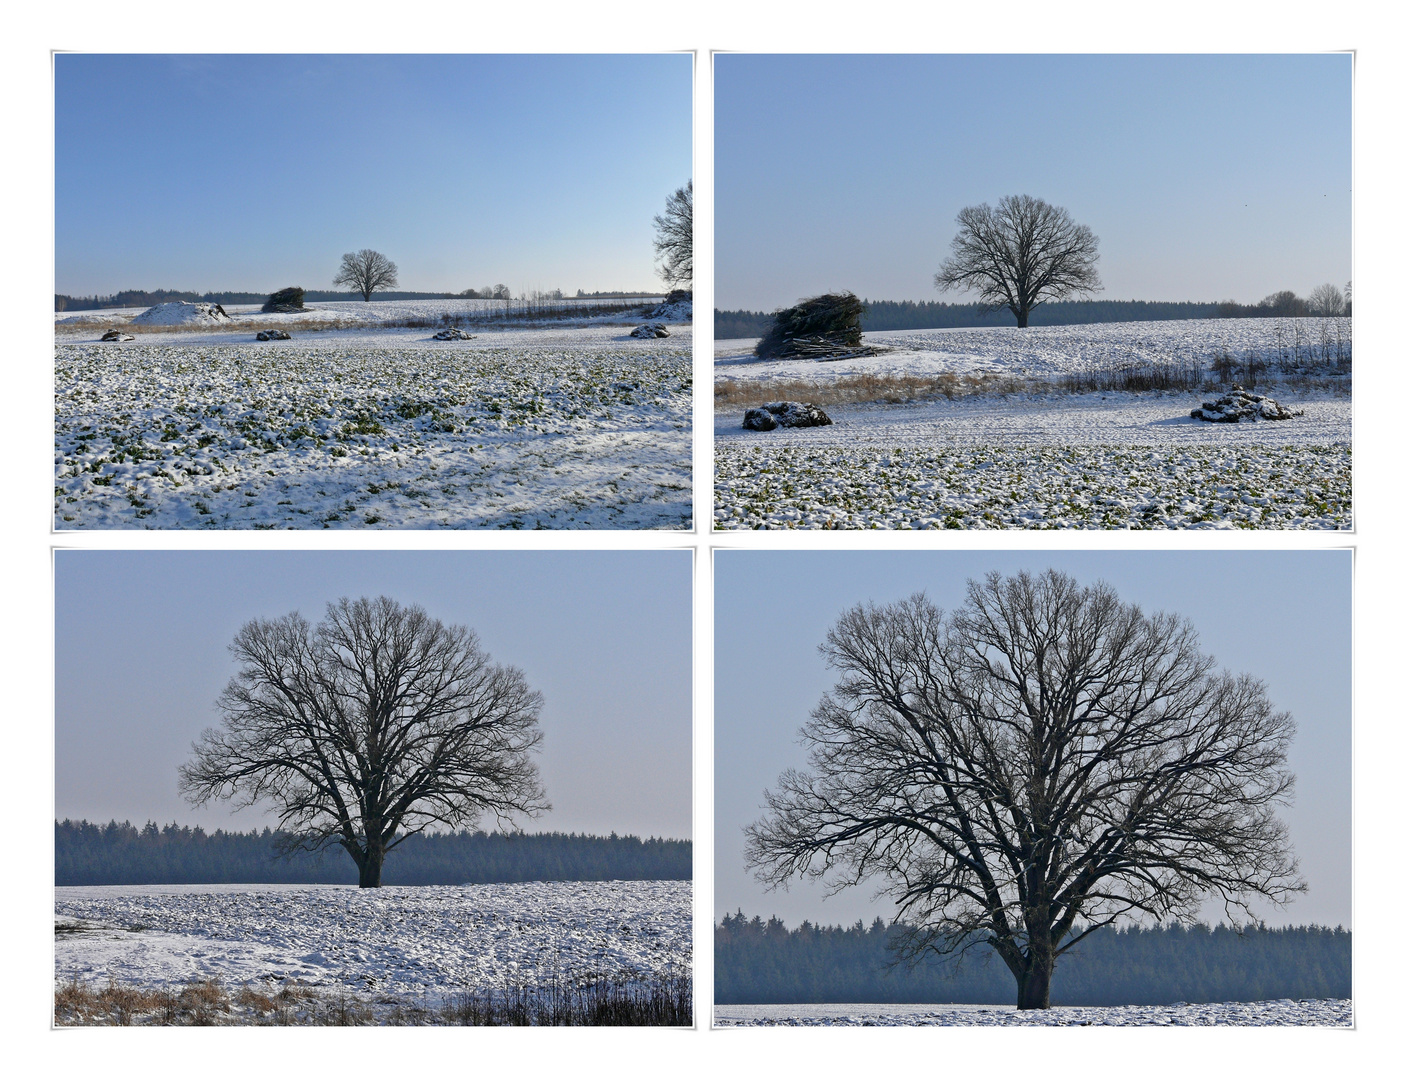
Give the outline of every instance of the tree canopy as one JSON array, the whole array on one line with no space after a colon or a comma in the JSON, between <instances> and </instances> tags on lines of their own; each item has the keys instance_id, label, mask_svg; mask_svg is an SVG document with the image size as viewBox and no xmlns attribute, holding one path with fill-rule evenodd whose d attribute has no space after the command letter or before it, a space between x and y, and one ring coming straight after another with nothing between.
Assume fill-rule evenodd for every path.
<instances>
[{"instance_id":1,"label":"tree canopy","mask_svg":"<svg viewBox=\"0 0 1406 1080\"><path fill-rule=\"evenodd\" d=\"M994 209L987 204L963 208L958 215L959 230L952 242L952 253L935 276L934 285L941 290L964 289L975 291L984 309L1008 308L1016 318L1018 327L1027 327L1031 309L1047 301L1099 291L1102 287L1095 265L1098 259L1098 239L1087 226L1077 224L1066 210L1027 195L1003 197Z\"/></svg>"},{"instance_id":2,"label":"tree canopy","mask_svg":"<svg viewBox=\"0 0 1406 1080\"><path fill-rule=\"evenodd\" d=\"M1206 897L1218 899L1229 918L1251 918L1250 901L1284 902L1303 889L1284 826L1274 813L1293 791L1285 754L1295 728L1289 715L1273 707L1260 680L1217 671L1187 620L1121 602L1109 585L1081 587L1068 575L1051 571L968 582L966 605L948 615L919 594L887 606L858 606L841 615L820 650L842 677L802 728L812 771L788 770L765 796L769 814L747 829L746 860L761 881L777 887L798 874L826 878L835 889L873 880L897 901L899 917L914 928L903 943L906 957L990 946L1016 979L1019 1008L1046 1008L1056 960L1089 932L1123 918L1194 922Z\"/></svg>"},{"instance_id":3,"label":"tree canopy","mask_svg":"<svg viewBox=\"0 0 1406 1080\"><path fill-rule=\"evenodd\" d=\"M276 809L288 846L316 850L339 844L354 858L362 887L379 886L385 854L425 828L474 825L485 813L504 823L548 809L530 753L538 746L541 699L518 669L493 663L467 627L445 625L419 608L382 597L330 603L324 621L314 628L296 612L274 620L251 620L237 634L230 650L241 667L217 700L224 725L206 730L180 770L180 790L197 805L222 797L247 805L266 802Z\"/></svg>"}]
</instances>

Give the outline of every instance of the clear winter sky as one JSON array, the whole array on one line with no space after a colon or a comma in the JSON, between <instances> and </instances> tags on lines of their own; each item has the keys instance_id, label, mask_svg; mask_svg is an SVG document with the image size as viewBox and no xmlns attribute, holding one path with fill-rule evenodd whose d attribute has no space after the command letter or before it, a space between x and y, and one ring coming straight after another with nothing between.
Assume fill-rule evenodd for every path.
<instances>
[{"instance_id":1,"label":"clear winter sky","mask_svg":"<svg viewBox=\"0 0 1406 1080\"><path fill-rule=\"evenodd\" d=\"M1297 775L1296 802L1284 815L1310 891L1282 909L1258 910L1267 923L1351 925L1351 559L1348 551L1276 552L1101 551L1097 552L717 552L715 558L715 918L740 908L748 915L778 915L793 927L806 918L824 925L893 917L892 902L873 900L874 889L859 885L825 900L823 886L793 882L789 891L767 892L743 870L741 829L762 815L763 794L786 768L808 765L796 733L838 674L826 667L816 648L842 611L863 602L890 603L922 590L939 607L950 611L963 604L967 578L1057 568L1084 584L1107 580L1125 602L1186 615L1200 634L1201 647L1234 673L1247 672L1264 680L1272 703L1291 712L1298 724L1289 763ZM1224 916L1209 908L1203 914L1212 924Z\"/></svg>"},{"instance_id":2,"label":"clear winter sky","mask_svg":"<svg viewBox=\"0 0 1406 1080\"><path fill-rule=\"evenodd\" d=\"M56 292L72 295L108 294L125 288L268 291L289 285L328 290L344 252L373 247L398 264L401 288L418 291L456 291L501 283L520 292L659 288L653 262L653 221L669 194L690 179L692 154L692 55L523 56L133 55L59 54L55 59Z\"/></svg>"},{"instance_id":3,"label":"clear winter sky","mask_svg":"<svg viewBox=\"0 0 1406 1080\"><path fill-rule=\"evenodd\" d=\"M493 660L518 667L545 699L539 765L552 812L522 823L527 830L692 837L692 560L689 551L641 552L98 552L59 550L55 556L56 638L55 815L60 818L170 822L243 830L275 823L251 808L232 814L226 803L193 810L177 794L177 770L202 730L219 722L212 703L236 670L226 647L246 620L298 611L315 623L331 600L385 594L405 604L417 603L445 623L469 625Z\"/></svg>"},{"instance_id":4,"label":"clear winter sky","mask_svg":"<svg viewBox=\"0 0 1406 1080\"><path fill-rule=\"evenodd\" d=\"M1343 288L1351 276L1351 61L1348 55L1082 56L791 56L723 54L715 58L716 307L768 311L827 290L848 289L868 299L962 301L971 297L935 291L932 277L949 252L960 208L1026 193L1065 208L1100 239L1102 299L1253 302L1284 288L1305 295L1325 281Z\"/></svg>"}]
</instances>

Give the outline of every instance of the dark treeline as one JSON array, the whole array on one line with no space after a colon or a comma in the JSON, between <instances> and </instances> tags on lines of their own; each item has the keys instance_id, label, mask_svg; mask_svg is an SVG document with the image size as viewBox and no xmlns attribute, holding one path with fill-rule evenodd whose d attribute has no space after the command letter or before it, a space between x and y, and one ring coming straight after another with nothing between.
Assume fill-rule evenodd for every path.
<instances>
[{"instance_id":1,"label":"dark treeline","mask_svg":"<svg viewBox=\"0 0 1406 1080\"><path fill-rule=\"evenodd\" d=\"M1264 317L1299 317L1319 314L1314 304L1288 291L1275 293L1256 304L1246 305L1231 301L1215 302L1159 302L1104 300L1062 301L1040 305L1030 313L1030 326L1193 319ZM985 313L977 303L955 304L933 301L866 301L861 323L863 331L1014 326L1017 320L1007 308ZM773 315L765 312L715 310L714 337L720 339L762 337L772 325ZM1351 315L1350 300L1341 314Z\"/></svg>"},{"instance_id":2,"label":"dark treeline","mask_svg":"<svg viewBox=\"0 0 1406 1080\"><path fill-rule=\"evenodd\" d=\"M357 884L354 861L338 847L319 853L278 854L279 834L271 830L208 833L198 827L147 824L139 830L129 822L101 824L66 819L55 826L55 885L260 883L265 884ZM386 857L384 885L445 885L530 881L691 880L691 841L552 833L548 834L464 832L411 836Z\"/></svg>"},{"instance_id":3,"label":"dark treeline","mask_svg":"<svg viewBox=\"0 0 1406 1080\"><path fill-rule=\"evenodd\" d=\"M1052 985L1051 1004L1098 1006L1269 1000L1284 998L1346 998L1351 996L1351 932L1314 926L1282 929L1249 926L1239 933L1227 927L1173 926L1096 931L1058 961ZM959 964L951 958L929 957L913 968L895 964L891 946L903 928L877 919L869 926L818 927L807 922L792 931L774 917L768 923L736 913L715 926L715 991L718 1004L882 1003L887 1004L1015 1004L1016 983L1004 964L989 950L972 950Z\"/></svg>"},{"instance_id":4,"label":"dark treeline","mask_svg":"<svg viewBox=\"0 0 1406 1080\"><path fill-rule=\"evenodd\" d=\"M268 293L237 292L230 291L199 293L188 291L159 289L154 291L127 290L108 296L76 297L55 293L55 311L73 311L152 306L162 303L178 301L230 304L263 304L269 297ZM412 300L461 299L468 295L479 296L475 289L460 293L392 291L374 293L375 300ZM306 290L304 298L306 302L362 301L361 293L318 290Z\"/></svg>"}]
</instances>

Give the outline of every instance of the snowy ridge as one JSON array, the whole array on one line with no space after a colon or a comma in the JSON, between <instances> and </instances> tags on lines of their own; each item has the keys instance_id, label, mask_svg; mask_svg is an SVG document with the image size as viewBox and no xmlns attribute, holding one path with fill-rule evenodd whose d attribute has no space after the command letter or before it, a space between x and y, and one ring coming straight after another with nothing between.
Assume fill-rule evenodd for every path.
<instances>
[{"instance_id":1,"label":"snowy ridge","mask_svg":"<svg viewBox=\"0 0 1406 1080\"><path fill-rule=\"evenodd\" d=\"M1015 377L1051 378L1070 373L1198 363L1208 368L1218 356L1227 355L1238 363L1252 355L1263 362L1293 348L1296 329L1302 342L1320 346L1325 332L1335 348L1339 337L1350 346L1352 319L1217 319L1085 324L1025 328L997 327L865 332L864 343L885 349L877 355L824 363L800 359L763 361L750 354L757 338L715 341L715 376L720 379L813 379L823 381L857 374L920 375L989 373Z\"/></svg>"}]
</instances>

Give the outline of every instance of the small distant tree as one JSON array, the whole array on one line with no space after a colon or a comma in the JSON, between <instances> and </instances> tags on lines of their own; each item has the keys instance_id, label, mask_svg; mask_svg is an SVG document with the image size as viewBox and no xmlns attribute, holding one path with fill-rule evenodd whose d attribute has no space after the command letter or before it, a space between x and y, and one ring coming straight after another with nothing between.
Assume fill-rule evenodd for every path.
<instances>
[{"instance_id":1,"label":"small distant tree","mask_svg":"<svg viewBox=\"0 0 1406 1080\"><path fill-rule=\"evenodd\" d=\"M1291 290L1283 290L1270 294L1260 301L1258 307L1267 315L1278 317L1299 317L1309 314L1309 305L1304 299L1299 297Z\"/></svg>"},{"instance_id":2,"label":"small distant tree","mask_svg":"<svg viewBox=\"0 0 1406 1080\"><path fill-rule=\"evenodd\" d=\"M952 252L933 279L936 287L944 291L959 289L975 291L984 312L1007 308L1015 315L1018 327L1027 328L1030 311L1046 301L1101 291L1102 287L1095 265L1098 259L1098 239L1087 226L1077 224L1066 210L1027 195L1003 197L994 209L987 204L963 208L958 215L959 232L952 242Z\"/></svg>"},{"instance_id":3,"label":"small distant tree","mask_svg":"<svg viewBox=\"0 0 1406 1080\"><path fill-rule=\"evenodd\" d=\"M692 244L693 236L692 213L692 180L667 197L664 213L654 217L655 238L654 245L655 255L660 264L660 276L667 286L692 285Z\"/></svg>"},{"instance_id":4,"label":"small distant tree","mask_svg":"<svg viewBox=\"0 0 1406 1080\"><path fill-rule=\"evenodd\" d=\"M1343 314L1345 309L1345 301L1342 292L1329 282L1319 286L1312 291L1308 299L1308 306L1311 314L1322 316L1339 316Z\"/></svg>"},{"instance_id":5,"label":"small distant tree","mask_svg":"<svg viewBox=\"0 0 1406 1080\"><path fill-rule=\"evenodd\" d=\"M344 254L338 274L333 280L334 285L344 285L360 293L368 303L373 292L398 286L398 273L396 264L377 251L362 248L359 252Z\"/></svg>"},{"instance_id":6,"label":"small distant tree","mask_svg":"<svg viewBox=\"0 0 1406 1080\"><path fill-rule=\"evenodd\" d=\"M433 826L470 827L486 812L502 823L548 809L531 754L541 739L538 720L542 700L518 669L493 663L467 627L445 625L422 610L384 597L330 603L325 620L315 628L298 614L244 624L230 647L239 669L217 701L224 725L205 730L179 774L181 793L198 806L214 799L235 799L240 806L267 803L277 810L285 851L344 847L358 866L360 887L379 887L384 857L408 837Z\"/></svg>"}]
</instances>

